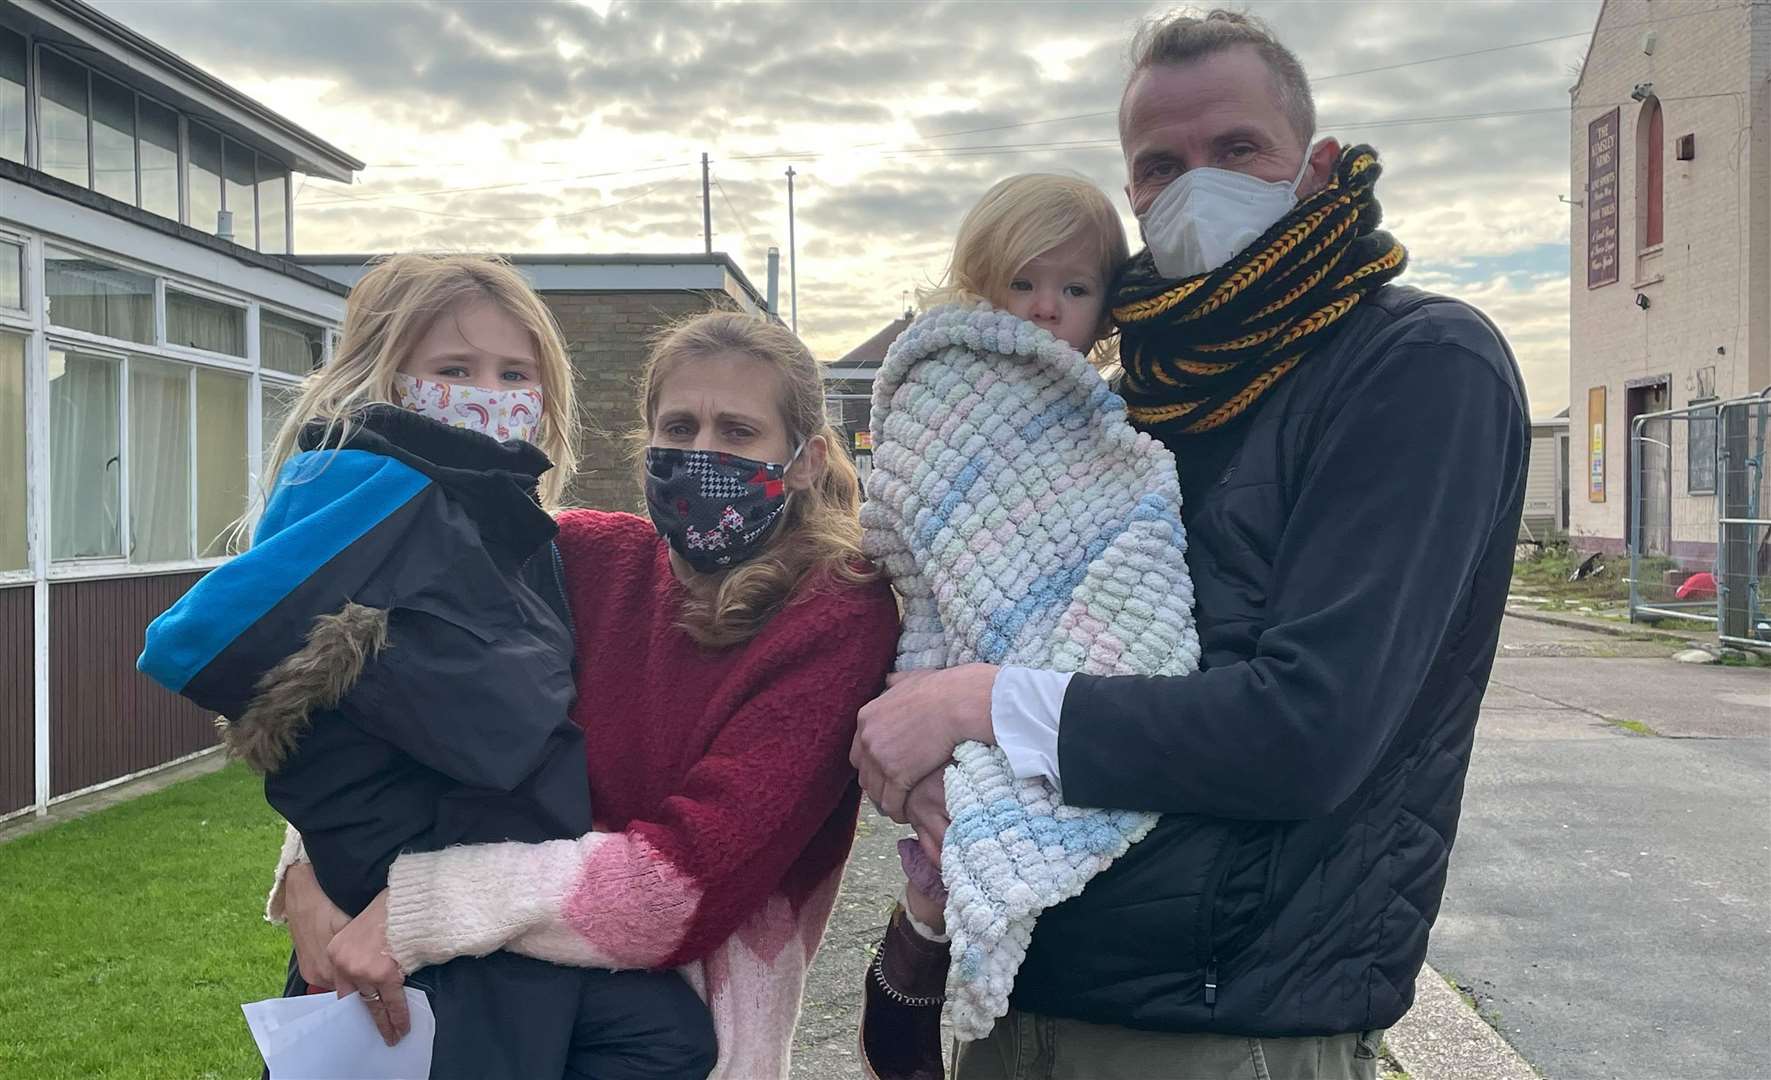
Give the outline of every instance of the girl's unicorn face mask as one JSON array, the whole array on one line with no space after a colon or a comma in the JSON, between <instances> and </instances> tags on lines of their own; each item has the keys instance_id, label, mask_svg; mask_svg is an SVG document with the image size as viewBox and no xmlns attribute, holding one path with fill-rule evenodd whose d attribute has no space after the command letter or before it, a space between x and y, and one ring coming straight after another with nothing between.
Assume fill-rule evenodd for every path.
<instances>
[{"instance_id":1,"label":"girl's unicorn face mask","mask_svg":"<svg viewBox=\"0 0 1771 1080\"><path fill-rule=\"evenodd\" d=\"M429 381L398 372L393 379L398 406L451 426L477 431L502 442L517 440L533 443L538 432L542 409L542 392L535 388L491 389L465 384Z\"/></svg>"}]
</instances>

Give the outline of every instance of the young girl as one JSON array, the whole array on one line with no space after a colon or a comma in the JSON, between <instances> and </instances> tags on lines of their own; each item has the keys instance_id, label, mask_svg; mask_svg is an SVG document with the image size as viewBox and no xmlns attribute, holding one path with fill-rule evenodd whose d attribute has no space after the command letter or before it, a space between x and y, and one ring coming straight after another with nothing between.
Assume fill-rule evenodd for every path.
<instances>
[{"instance_id":1,"label":"young girl","mask_svg":"<svg viewBox=\"0 0 1771 1080\"><path fill-rule=\"evenodd\" d=\"M576 838L592 827L583 735L573 721L573 634L552 516L575 462L571 371L557 332L541 300L508 264L479 257L405 255L376 265L352 290L338 357L311 377L271 452L266 474L277 476L249 551L214 571L150 627L140 667L165 685L222 714L222 735L231 752L265 774L266 798L299 832L306 858L331 899L350 915L383 903L389 867L399 854L466 843ZM503 951L417 970L408 981L427 991L437 1022L431 1077L704 1077L716 1059L707 1009L679 975L565 968ZM404 1025L404 989L363 990L384 1034ZM292 966L288 993L310 990Z\"/></svg>"},{"instance_id":2,"label":"young girl","mask_svg":"<svg viewBox=\"0 0 1771 1080\"><path fill-rule=\"evenodd\" d=\"M1131 431L1121 402L1084 355L1109 360L1107 290L1129 253L1120 220L1105 195L1082 179L1038 174L1013 177L994 186L963 220L948 273L929 308L893 344L873 387L874 467L862 516L865 548L889 573L905 604L898 670L947 667L972 661L1102 673L1184 674L1198 663L1173 458L1160 445ZM1013 733L997 732L1002 750L964 743L943 778L946 818L919 816L917 838L899 844L908 886L866 980L861 1052L869 1076L891 1080L939 1080L941 1005L945 1003L959 1039L979 1039L1003 1013L1038 912L1069 897L1147 831L1154 817L1070 808L1034 768L1018 768ZM1131 581L1167 601L1154 605L1129 601Z\"/></svg>"}]
</instances>

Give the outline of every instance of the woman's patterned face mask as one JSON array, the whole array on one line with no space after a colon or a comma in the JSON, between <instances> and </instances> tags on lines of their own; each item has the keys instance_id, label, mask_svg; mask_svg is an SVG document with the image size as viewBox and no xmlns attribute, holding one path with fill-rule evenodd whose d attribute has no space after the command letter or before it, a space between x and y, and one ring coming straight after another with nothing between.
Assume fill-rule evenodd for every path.
<instances>
[{"instance_id":1,"label":"woman's patterned face mask","mask_svg":"<svg viewBox=\"0 0 1771 1080\"><path fill-rule=\"evenodd\" d=\"M502 442L517 440L533 443L538 432L542 410L542 392L537 388L490 389L463 384L424 380L402 373L396 373L394 381L398 406L451 426L478 431Z\"/></svg>"},{"instance_id":2,"label":"woman's patterned face mask","mask_svg":"<svg viewBox=\"0 0 1771 1080\"><path fill-rule=\"evenodd\" d=\"M652 447L646 450L645 495L656 530L691 567L702 573L714 573L739 564L761 552L781 518L789 496L783 478L799 451L785 463L771 463L715 451Z\"/></svg>"}]
</instances>

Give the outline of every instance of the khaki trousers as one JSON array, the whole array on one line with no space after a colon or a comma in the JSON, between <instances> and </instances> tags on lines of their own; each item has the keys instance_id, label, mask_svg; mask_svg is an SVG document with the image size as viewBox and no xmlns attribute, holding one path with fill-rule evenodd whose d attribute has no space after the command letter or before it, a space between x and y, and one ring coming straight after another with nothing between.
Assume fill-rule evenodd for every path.
<instances>
[{"instance_id":1,"label":"khaki trousers","mask_svg":"<svg viewBox=\"0 0 1771 1080\"><path fill-rule=\"evenodd\" d=\"M1152 1032L1010 1011L985 1039L958 1047L953 1080L1376 1080L1382 1031L1321 1037L1268 1038Z\"/></svg>"}]
</instances>

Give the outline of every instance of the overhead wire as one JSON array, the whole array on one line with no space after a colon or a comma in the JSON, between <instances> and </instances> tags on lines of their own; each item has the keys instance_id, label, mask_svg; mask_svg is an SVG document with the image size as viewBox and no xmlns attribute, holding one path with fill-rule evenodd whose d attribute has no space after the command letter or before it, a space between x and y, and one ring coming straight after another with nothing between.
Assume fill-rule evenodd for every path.
<instances>
[{"instance_id":1,"label":"overhead wire","mask_svg":"<svg viewBox=\"0 0 1771 1080\"><path fill-rule=\"evenodd\" d=\"M731 156L722 160L733 162L789 161L818 160L865 150L886 157L958 157L1103 148L1119 145L1117 139L1049 140L979 146L927 146L933 140L1117 115L1115 109L1091 112L935 133L922 137L919 142L886 149L887 141L858 144L824 150L802 150ZM390 199L405 199L540 186L665 171L693 163L685 160L558 177L432 189L427 191L356 195L341 189L325 189L326 198L303 203L303 208L319 208L351 201L375 204ZM1730 9L1708 9L1588 31L1556 35L1317 76L1311 82L1324 82L1530 47L1716 13ZM1569 112L1568 106L1447 115L1379 118L1367 121L1323 122L1322 129L1361 130ZM520 219L466 216L396 205L389 208L468 220L546 220L559 215ZM1664 101L1731 96L1735 93L1660 98ZM427 163L398 163L370 166L377 168L421 167ZM736 211L722 185L721 196ZM569 159L536 164L566 164ZM443 167L445 163L429 163L431 167ZM1607 104L1582 108L1611 107Z\"/></svg>"},{"instance_id":2,"label":"overhead wire","mask_svg":"<svg viewBox=\"0 0 1771 1080\"><path fill-rule=\"evenodd\" d=\"M667 186L683 182L686 178L679 177L664 180L630 196L583 209L552 214L515 216L490 216L468 215L401 205L387 205L369 197L359 198L352 196L344 200L368 203L382 209L407 212L448 219L478 222L531 222L567 220L591 215L639 200Z\"/></svg>"},{"instance_id":3,"label":"overhead wire","mask_svg":"<svg viewBox=\"0 0 1771 1080\"><path fill-rule=\"evenodd\" d=\"M739 221L740 228L746 242L753 246L755 242L752 228L748 216L739 211L727 192L716 172L709 172L714 185L718 190L727 207Z\"/></svg>"}]
</instances>

